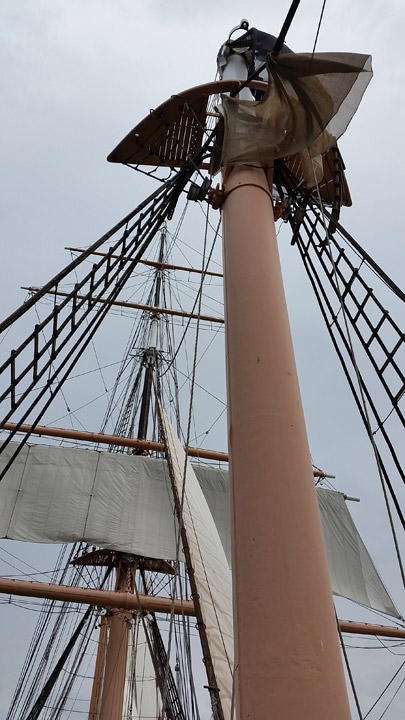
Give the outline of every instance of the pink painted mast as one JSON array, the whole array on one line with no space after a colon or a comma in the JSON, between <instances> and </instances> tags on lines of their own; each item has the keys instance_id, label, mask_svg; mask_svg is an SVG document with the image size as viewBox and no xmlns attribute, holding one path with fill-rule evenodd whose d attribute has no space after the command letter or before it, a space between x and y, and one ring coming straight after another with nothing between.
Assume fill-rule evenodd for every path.
<instances>
[{"instance_id":1,"label":"pink painted mast","mask_svg":"<svg viewBox=\"0 0 405 720\"><path fill-rule=\"evenodd\" d=\"M331 111L332 96L314 76L313 65L305 72L306 57L297 60L282 42L298 2L294 3L278 40L253 29L234 41L225 43L218 58L221 78L262 79L263 70L268 77L268 88L260 104L247 89L248 81L241 83L241 94L223 100L225 139L222 152L223 186L216 203L222 205L229 452L231 497L235 658L235 699L237 720L258 720L267 716L288 720L300 717L316 720L345 720L351 717L342 664L337 627L300 393L278 254L273 211L273 171L275 160L311 146L314 141L328 143L326 117ZM326 106L319 106L314 124L324 116L316 134L310 138L314 126L306 122L308 106L322 96ZM245 53L246 45L254 53L259 41L269 44L262 66ZM312 76L305 87L300 85L304 75ZM280 52L286 53L284 63L276 59ZM313 176L316 165L308 161ZM248 30L244 20L238 29ZM267 450L258 454L257 445Z\"/></svg>"},{"instance_id":2,"label":"pink painted mast","mask_svg":"<svg viewBox=\"0 0 405 720\"><path fill-rule=\"evenodd\" d=\"M350 716L332 597L290 332L275 235L270 181L265 170L241 166L230 169L225 178L223 212L229 443L233 532L233 574L236 696L237 718L258 720L268 715L287 720L302 717L318 720L342 720ZM267 450L258 454L257 443Z\"/></svg>"}]
</instances>

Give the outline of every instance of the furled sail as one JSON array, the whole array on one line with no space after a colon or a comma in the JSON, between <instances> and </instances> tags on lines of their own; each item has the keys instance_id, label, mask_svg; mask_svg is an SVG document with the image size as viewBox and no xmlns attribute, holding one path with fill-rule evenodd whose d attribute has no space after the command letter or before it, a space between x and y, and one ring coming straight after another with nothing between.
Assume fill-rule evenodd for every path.
<instances>
[{"instance_id":1,"label":"furled sail","mask_svg":"<svg viewBox=\"0 0 405 720\"><path fill-rule=\"evenodd\" d=\"M176 556L176 532L169 476L166 463L162 460L138 456L36 444L24 447L0 484L0 537L32 542L55 543L85 541L105 548L144 556L173 560ZM333 593L395 617L399 614L387 592L355 527L342 495L318 488L318 495ZM230 564L230 532L229 481L227 471L194 465L194 470L215 522L227 559ZM0 468L4 466L16 447L11 442L0 458Z\"/></svg>"},{"instance_id":2,"label":"furled sail","mask_svg":"<svg viewBox=\"0 0 405 720\"><path fill-rule=\"evenodd\" d=\"M258 102L223 96L222 109L225 119L225 130L221 164L226 165L249 163L263 165L271 163L274 159L286 157L303 151L313 158L328 150L344 132L356 111L365 90L372 77L370 56L352 53L328 53L302 54L286 53L275 57L270 54L266 57L269 82L265 96Z\"/></svg>"}]
</instances>

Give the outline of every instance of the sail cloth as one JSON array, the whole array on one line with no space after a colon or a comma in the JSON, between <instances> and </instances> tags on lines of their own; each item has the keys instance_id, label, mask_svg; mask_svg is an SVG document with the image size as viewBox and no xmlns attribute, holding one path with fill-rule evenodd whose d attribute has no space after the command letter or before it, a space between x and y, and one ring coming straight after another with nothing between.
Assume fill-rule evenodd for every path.
<instances>
[{"instance_id":1,"label":"sail cloth","mask_svg":"<svg viewBox=\"0 0 405 720\"><path fill-rule=\"evenodd\" d=\"M36 444L31 446L25 445L0 485L0 537L32 542L53 543L84 541L106 548L151 557L172 560L176 558L175 524L170 482L166 463L162 460L132 455ZM342 495L318 488L317 492L323 526L332 590L336 594L395 617L400 617L390 598L355 527ZM227 471L194 465L194 469L218 530L228 562L231 556L230 545L229 481ZM0 457L0 468L4 467L18 444L10 443Z\"/></svg>"},{"instance_id":2,"label":"sail cloth","mask_svg":"<svg viewBox=\"0 0 405 720\"><path fill-rule=\"evenodd\" d=\"M160 716L160 700L156 680L156 674L150 650L151 636L148 617L144 617L139 612L132 621L129 636L123 709L123 720L158 720Z\"/></svg>"},{"instance_id":3,"label":"sail cloth","mask_svg":"<svg viewBox=\"0 0 405 720\"><path fill-rule=\"evenodd\" d=\"M187 539L202 618L208 643L217 686L220 692L220 701L224 718L230 720L231 716L233 685L233 661L234 657L233 642L232 580L229 566L214 519L192 467L186 456L185 452L164 411L160 406L159 413L176 491L179 498L183 498L182 521Z\"/></svg>"},{"instance_id":4,"label":"sail cloth","mask_svg":"<svg viewBox=\"0 0 405 720\"><path fill-rule=\"evenodd\" d=\"M265 96L258 102L222 96L221 110L225 118L225 128L222 155L222 165L229 165L249 163L261 166L272 164L274 159L281 158L303 152L304 158L313 158L327 151L345 131L358 106L372 75L371 56L351 53L321 53L311 54L287 53L274 57L269 54L267 60L269 83Z\"/></svg>"}]
</instances>

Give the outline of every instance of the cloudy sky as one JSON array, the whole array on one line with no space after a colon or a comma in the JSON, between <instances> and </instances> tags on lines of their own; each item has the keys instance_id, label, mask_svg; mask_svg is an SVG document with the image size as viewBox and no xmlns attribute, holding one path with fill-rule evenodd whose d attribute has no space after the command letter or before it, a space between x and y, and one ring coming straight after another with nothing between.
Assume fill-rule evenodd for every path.
<instances>
[{"instance_id":1,"label":"cloudy sky","mask_svg":"<svg viewBox=\"0 0 405 720\"><path fill-rule=\"evenodd\" d=\"M20 286L41 285L71 259L63 247L88 245L154 189L153 183L120 166L109 165L104 158L135 123L174 92L214 79L216 52L232 28L245 16L257 28L277 35L290 3L222 1L205 3L115 0L3 0L0 9L2 191L0 197L0 224L2 255L0 266L1 312L4 317L26 297ZM340 144L354 205L342 213L343 224L401 286L404 266L402 168L405 157L402 129L405 124L402 90L404 86L403 33L405 7L403 0L394 0L388 6L381 1L328 0L317 46L319 51L348 50L372 54L375 74L357 114ZM378 481L371 454L343 383L301 268L285 232L281 232L280 246L313 462L337 476L336 487L362 499L352 512L403 613L405 605L400 582L392 560L392 544L386 532ZM364 711L369 707L402 660L385 652L358 651L361 655L354 660ZM294 51L312 50L322 2L302 1L287 40ZM399 720L405 708L405 689L392 707L387 717ZM0 708L6 707L11 693L7 684L0 687ZM6 658L11 677L13 658Z\"/></svg>"}]
</instances>

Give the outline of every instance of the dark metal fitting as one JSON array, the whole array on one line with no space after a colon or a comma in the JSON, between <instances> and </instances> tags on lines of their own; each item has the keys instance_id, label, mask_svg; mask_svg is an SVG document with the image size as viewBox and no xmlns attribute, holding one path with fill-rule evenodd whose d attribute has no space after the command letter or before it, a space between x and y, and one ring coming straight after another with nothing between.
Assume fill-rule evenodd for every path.
<instances>
[{"instance_id":1,"label":"dark metal fitting","mask_svg":"<svg viewBox=\"0 0 405 720\"><path fill-rule=\"evenodd\" d=\"M224 201L225 197L224 189L217 184L216 188L212 188L208 190L207 197L207 202L215 209L220 209Z\"/></svg>"},{"instance_id":2,"label":"dark metal fitting","mask_svg":"<svg viewBox=\"0 0 405 720\"><path fill-rule=\"evenodd\" d=\"M204 200L211 185L211 181L209 177L206 177L203 182L200 186L195 183L190 183L190 185L187 196L187 199L198 202Z\"/></svg>"}]
</instances>

